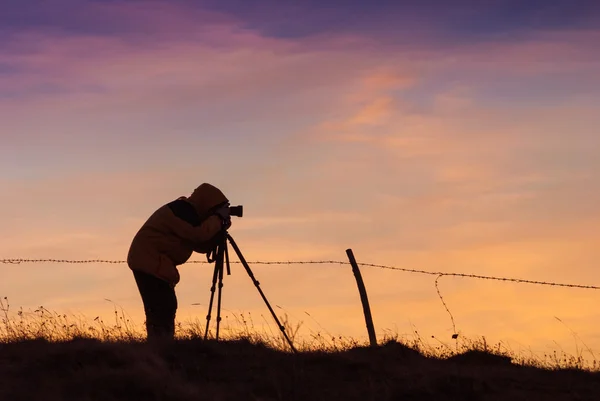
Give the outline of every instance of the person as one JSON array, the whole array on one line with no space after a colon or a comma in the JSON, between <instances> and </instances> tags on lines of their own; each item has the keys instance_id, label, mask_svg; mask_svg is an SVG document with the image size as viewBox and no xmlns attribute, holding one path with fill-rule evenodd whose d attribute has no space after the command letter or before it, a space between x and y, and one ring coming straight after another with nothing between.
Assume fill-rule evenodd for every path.
<instances>
[{"instance_id":1,"label":"person","mask_svg":"<svg viewBox=\"0 0 600 401\"><path fill-rule=\"evenodd\" d=\"M213 250L222 234L232 225L229 213L229 201L220 189L208 183L203 183L195 189L189 197L181 197L158 208L141 227L132 240L127 257L127 263L132 272L141 296L146 318L146 328L148 340L174 338L177 299L175 289L180 280L180 275L177 267L187 261L194 252L209 253Z\"/></svg>"}]
</instances>

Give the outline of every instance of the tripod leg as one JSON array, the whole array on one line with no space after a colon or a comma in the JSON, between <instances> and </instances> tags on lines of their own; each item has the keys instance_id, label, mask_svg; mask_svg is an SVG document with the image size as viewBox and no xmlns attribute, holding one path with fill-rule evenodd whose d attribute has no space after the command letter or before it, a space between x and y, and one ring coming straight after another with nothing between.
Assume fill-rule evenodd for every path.
<instances>
[{"instance_id":1,"label":"tripod leg","mask_svg":"<svg viewBox=\"0 0 600 401\"><path fill-rule=\"evenodd\" d=\"M280 322L271 306L268 301L262 290L258 281L254 276L247 262L241 252L239 248L231 236L227 233L227 238L230 242L232 246L237 254L239 259L258 290L266 305L270 311L273 317L284 336L293 352L298 353L294 346L292 342L285 331L284 326Z\"/></svg>"},{"instance_id":2,"label":"tripod leg","mask_svg":"<svg viewBox=\"0 0 600 401\"><path fill-rule=\"evenodd\" d=\"M224 235L221 242L216 249L215 262L215 266L213 275L211 291L211 295L208 312L207 319L207 324L204 339L207 339L210 320L214 297L215 287L216 287L217 277L219 277L219 291L218 298L217 319L216 338L218 342L220 320L221 320L220 314L221 296L222 283L223 271L223 261L224 251L226 251L226 244L227 239Z\"/></svg>"},{"instance_id":3,"label":"tripod leg","mask_svg":"<svg viewBox=\"0 0 600 401\"><path fill-rule=\"evenodd\" d=\"M215 263L214 273L213 274L212 285L210 289L211 293L208 309L207 318L206 316L207 322L204 336L204 340L206 340L208 335L209 326L211 317L211 313L213 304L215 288L216 286L217 276L219 271L218 267L218 263Z\"/></svg>"},{"instance_id":4,"label":"tripod leg","mask_svg":"<svg viewBox=\"0 0 600 401\"><path fill-rule=\"evenodd\" d=\"M218 342L219 336L219 331L221 319L221 308L222 298L223 276L223 248L227 246L225 240L219 251L219 258L220 262L219 271L219 280L217 308L216 331L216 339Z\"/></svg>"},{"instance_id":5,"label":"tripod leg","mask_svg":"<svg viewBox=\"0 0 600 401\"><path fill-rule=\"evenodd\" d=\"M227 271L227 275L231 275L230 270L229 254L227 246L227 239L225 239L224 242L224 250L226 267Z\"/></svg>"}]
</instances>

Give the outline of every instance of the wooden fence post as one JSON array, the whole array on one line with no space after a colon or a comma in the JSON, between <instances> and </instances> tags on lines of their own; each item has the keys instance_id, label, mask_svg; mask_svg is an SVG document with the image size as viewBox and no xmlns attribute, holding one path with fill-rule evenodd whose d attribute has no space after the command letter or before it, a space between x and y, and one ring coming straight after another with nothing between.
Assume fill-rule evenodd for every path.
<instances>
[{"instance_id":1,"label":"wooden fence post","mask_svg":"<svg viewBox=\"0 0 600 401\"><path fill-rule=\"evenodd\" d=\"M352 249L347 249L346 252L353 270L354 275L356 279L359 292L362 304L369 336L370 344L373 348L377 346L377 342L372 318L370 308L366 291L359 268L354 256Z\"/></svg>"}]
</instances>

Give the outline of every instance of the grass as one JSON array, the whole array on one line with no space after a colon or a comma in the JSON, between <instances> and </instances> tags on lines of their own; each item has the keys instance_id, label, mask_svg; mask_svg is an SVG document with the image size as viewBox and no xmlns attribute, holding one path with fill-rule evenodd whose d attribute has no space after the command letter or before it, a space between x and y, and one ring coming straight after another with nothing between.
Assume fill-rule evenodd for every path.
<instances>
[{"instance_id":1,"label":"grass","mask_svg":"<svg viewBox=\"0 0 600 401\"><path fill-rule=\"evenodd\" d=\"M90 321L82 316L71 316L49 311L42 307L32 311L11 310L8 299L0 299L0 400L331 400L600 400L600 374L596 360L589 362L580 354L572 356L560 352L537 357L532 354L517 354L503 343L489 344L484 337L473 340L458 338L449 344L435 338L426 340L415 330L409 338L388 332L376 348L371 348L361 341L320 332L311 332L308 337L298 336L302 323L292 324L285 314L280 318L299 353L292 354L279 329L258 330L250 314L240 314L222 323L221 340L203 340L205 321L178 322L175 342L146 343L143 329L131 321L122 309L114 308L114 321L106 322L99 318Z\"/></svg>"}]
</instances>

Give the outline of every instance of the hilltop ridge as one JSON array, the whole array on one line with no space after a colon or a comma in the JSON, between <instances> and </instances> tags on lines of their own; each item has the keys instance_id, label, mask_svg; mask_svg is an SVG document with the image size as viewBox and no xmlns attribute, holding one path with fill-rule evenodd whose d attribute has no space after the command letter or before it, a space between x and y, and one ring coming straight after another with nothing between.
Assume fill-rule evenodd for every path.
<instances>
[{"instance_id":1,"label":"hilltop ridge","mask_svg":"<svg viewBox=\"0 0 600 401\"><path fill-rule=\"evenodd\" d=\"M263 343L244 339L217 342L198 339L183 339L168 343L151 344L141 341L104 341L86 338L76 338L66 341L51 342L43 339L13 341L0 344L0 400L42 400L51 401L74 400L290 400L437 400L547 400L600 400L600 373L574 369L546 369L513 364L508 357L487 352L473 350L445 359L429 357L399 342L391 340L375 348L358 347L335 351L304 351L294 354L274 349Z\"/></svg>"}]
</instances>

